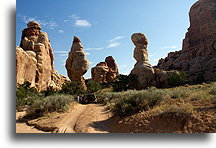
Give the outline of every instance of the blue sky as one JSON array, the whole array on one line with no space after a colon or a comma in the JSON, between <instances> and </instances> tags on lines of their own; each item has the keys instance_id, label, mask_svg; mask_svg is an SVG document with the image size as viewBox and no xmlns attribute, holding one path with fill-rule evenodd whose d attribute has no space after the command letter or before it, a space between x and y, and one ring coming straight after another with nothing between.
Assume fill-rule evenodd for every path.
<instances>
[{"instance_id":1,"label":"blue sky","mask_svg":"<svg viewBox=\"0 0 216 148\"><path fill-rule=\"evenodd\" d=\"M55 56L55 69L61 74L66 76L65 61L72 44L73 36L78 36L81 40L90 63L90 68L94 67L98 63L105 60L105 57L110 55L114 57L119 68L120 74L129 74L136 62L133 55L134 46L130 38L133 33L141 32L145 34L149 41L148 48L150 64L156 65L159 59L166 57L167 53L181 49L182 45L182 41L189 26L189 15L188 15L190 8L197 0L120 0L34 0L17 0L16 15L16 45L20 45L21 31L25 28L28 21L35 20L41 24L42 30L48 33ZM89 69L87 73L83 76L86 78L91 78L91 69Z\"/></svg>"}]
</instances>

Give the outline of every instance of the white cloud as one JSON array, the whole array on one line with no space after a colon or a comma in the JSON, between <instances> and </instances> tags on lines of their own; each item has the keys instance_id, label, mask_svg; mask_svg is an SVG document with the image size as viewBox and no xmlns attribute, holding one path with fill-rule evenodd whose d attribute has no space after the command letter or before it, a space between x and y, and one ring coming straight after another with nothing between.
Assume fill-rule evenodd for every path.
<instances>
[{"instance_id":1,"label":"white cloud","mask_svg":"<svg viewBox=\"0 0 216 148\"><path fill-rule=\"evenodd\" d=\"M105 49L103 48L87 48L85 50L87 51L92 50L96 50L94 51Z\"/></svg>"},{"instance_id":2,"label":"white cloud","mask_svg":"<svg viewBox=\"0 0 216 148\"><path fill-rule=\"evenodd\" d=\"M172 46L161 47L163 48L161 49L175 49L179 47L174 45Z\"/></svg>"},{"instance_id":3,"label":"white cloud","mask_svg":"<svg viewBox=\"0 0 216 148\"><path fill-rule=\"evenodd\" d=\"M117 42L113 42L109 44L106 48L112 48L116 47L120 45L121 44Z\"/></svg>"},{"instance_id":4,"label":"white cloud","mask_svg":"<svg viewBox=\"0 0 216 148\"><path fill-rule=\"evenodd\" d=\"M59 30L58 33L62 34L63 32L64 34L64 30Z\"/></svg>"},{"instance_id":5,"label":"white cloud","mask_svg":"<svg viewBox=\"0 0 216 148\"><path fill-rule=\"evenodd\" d=\"M90 66L92 64L94 63L89 61Z\"/></svg>"},{"instance_id":6,"label":"white cloud","mask_svg":"<svg viewBox=\"0 0 216 148\"><path fill-rule=\"evenodd\" d=\"M67 16L72 19L76 20L80 18L78 15L74 14Z\"/></svg>"},{"instance_id":7,"label":"white cloud","mask_svg":"<svg viewBox=\"0 0 216 148\"><path fill-rule=\"evenodd\" d=\"M92 25L89 21L85 19L81 19L81 17L75 14L71 14L73 15L69 15L67 19L64 20L65 23L69 23L67 22L71 23L72 22L73 23L75 27L81 27L88 28L92 26Z\"/></svg>"},{"instance_id":8,"label":"white cloud","mask_svg":"<svg viewBox=\"0 0 216 148\"><path fill-rule=\"evenodd\" d=\"M68 51L64 51L60 50L58 51L54 51L54 53L58 53L63 54L70 52Z\"/></svg>"},{"instance_id":9,"label":"white cloud","mask_svg":"<svg viewBox=\"0 0 216 148\"><path fill-rule=\"evenodd\" d=\"M86 55L91 55L91 53L86 52Z\"/></svg>"},{"instance_id":10,"label":"white cloud","mask_svg":"<svg viewBox=\"0 0 216 148\"><path fill-rule=\"evenodd\" d=\"M118 36L110 40L108 41L110 42L115 42L116 41L124 38L124 36Z\"/></svg>"},{"instance_id":11,"label":"white cloud","mask_svg":"<svg viewBox=\"0 0 216 148\"><path fill-rule=\"evenodd\" d=\"M59 56L63 57L68 56L68 54L59 54Z\"/></svg>"},{"instance_id":12,"label":"white cloud","mask_svg":"<svg viewBox=\"0 0 216 148\"><path fill-rule=\"evenodd\" d=\"M17 14L19 15L17 17L21 19L21 21L27 24L28 22L33 21L37 21L41 26L42 27L50 29L56 29L54 28L58 27L58 25L55 21L51 20L47 20L39 19L36 17L32 17L24 15Z\"/></svg>"},{"instance_id":13,"label":"white cloud","mask_svg":"<svg viewBox=\"0 0 216 148\"><path fill-rule=\"evenodd\" d=\"M75 26L78 27L91 27L93 25L89 24L91 23L86 20L75 20Z\"/></svg>"}]
</instances>

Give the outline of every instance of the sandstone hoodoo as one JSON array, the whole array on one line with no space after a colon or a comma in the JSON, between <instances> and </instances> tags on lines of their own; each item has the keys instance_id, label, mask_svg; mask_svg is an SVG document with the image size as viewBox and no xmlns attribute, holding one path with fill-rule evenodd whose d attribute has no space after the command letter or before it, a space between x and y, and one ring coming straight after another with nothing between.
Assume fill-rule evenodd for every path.
<instances>
[{"instance_id":1,"label":"sandstone hoodoo","mask_svg":"<svg viewBox=\"0 0 216 148\"><path fill-rule=\"evenodd\" d=\"M105 58L105 62L101 62L96 65L96 66L91 69L92 79L93 81L101 83L106 83L113 82L119 73L118 71L118 67L116 63L114 58L111 56L109 56Z\"/></svg>"},{"instance_id":2,"label":"sandstone hoodoo","mask_svg":"<svg viewBox=\"0 0 216 148\"><path fill-rule=\"evenodd\" d=\"M18 84L22 84L26 81L30 82L32 87L36 87L39 91L41 90L45 90L48 86L52 87L55 89L60 89L62 85L66 80L65 76L60 76L54 69L54 57L51 45L47 33L41 31L41 29L40 24L35 21L32 21L27 24L28 27L23 30L20 45L20 47L16 47L16 79Z\"/></svg>"},{"instance_id":3,"label":"sandstone hoodoo","mask_svg":"<svg viewBox=\"0 0 216 148\"><path fill-rule=\"evenodd\" d=\"M83 76L87 71L89 68L89 63L87 58L80 40L78 37L74 36L73 43L71 48L71 52L70 50L69 55L66 61L66 65L65 66L67 70L68 77L69 77L71 81L76 81L81 82L81 84L86 91L87 88L85 82L85 80Z\"/></svg>"},{"instance_id":4,"label":"sandstone hoodoo","mask_svg":"<svg viewBox=\"0 0 216 148\"><path fill-rule=\"evenodd\" d=\"M215 39L216 34L215 21L215 0L200 0L191 7L189 15L190 17L190 25L183 41L182 50L174 52L169 53L165 59L161 59L158 63L157 67L163 69L168 70L172 69L179 70L187 72L187 78L190 82L203 81L215 81L216 68L215 63L216 37Z\"/></svg>"},{"instance_id":5,"label":"sandstone hoodoo","mask_svg":"<svg viewBox=\"0 0 216 148\"><path fill-rule=\"evenodd\" d=\"M148 41L146 37L143 33L134 33L131 37L132 41L136 47L135 46L134 52L134 56L133 56L136 60L137 61L135 65L134 66L133 71L132 69L131 74L133 74L137 76L137 84L136 88L139 89L144 89L151 86L156 86L156 83L154 75L154 70L152 66L150 64L148 58L148 51L147 49Z\"/></svg>"}]
</instances>

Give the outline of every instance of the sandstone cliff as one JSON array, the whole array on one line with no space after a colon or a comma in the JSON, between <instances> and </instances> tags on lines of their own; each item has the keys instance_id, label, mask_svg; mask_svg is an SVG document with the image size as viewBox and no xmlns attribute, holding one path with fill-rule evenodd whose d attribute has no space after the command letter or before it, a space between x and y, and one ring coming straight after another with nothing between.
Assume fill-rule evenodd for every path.
<instances>
[{"instance_id":1,"label":"sandstone cliff","mask_svg":"<svg viewBox=\"0 0 216 148\"><path fill-rule=\"evenodd\" d=\"M189 82L194 83L200 78L206 81L215 81L216 68L215 63L216 38L215 14L215 0L200 0L191 7L189 15L190 17L190 25L183 41L182 50L174 52L169 53L165 59L160 59L158 63L157 67L165 70L169 70L173 69L187 72L187 78Z\"/></svg>"},{"instance_id":2,"label":"sandstone cliff","mask_svg":"<svg viewBox=\"0 0 216 148\"><path fill-rule=\"evenodd\" d=\"M41 29L40 24L34 21L32 21L27 24L28 27L23 30L21 40L20 47L16 47L16 79L18 84L22 84L26 81L30 82L32 87L36 87L39 91L44 90L49 86L54 88L55 89L61 89L62 84L66 81L66 77L58 75L58 74L54 69L54 57L52 49L47 33L41 31Z\"/></svg>"}]
</instances>

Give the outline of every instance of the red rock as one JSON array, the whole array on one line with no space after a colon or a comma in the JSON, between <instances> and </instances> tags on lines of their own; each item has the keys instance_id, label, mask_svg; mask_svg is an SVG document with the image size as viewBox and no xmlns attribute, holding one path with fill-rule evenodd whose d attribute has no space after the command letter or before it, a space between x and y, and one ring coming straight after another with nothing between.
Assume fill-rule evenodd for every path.
<instances>
[{"instance_id":1,"label":"red rock","mask_svg":"<svg viewBox=\"0 0 216 148\"><path fill-rule=\"evenodd\" d=\"M210 64L214 62L208 62L211 61L215 61L216 40L215 35L216 37L215 18L215 0L200 0L191 7L189 15L190 17L190 25L183 41L182 50L174 53L169 53L167 58L159 61L157 67L166 70L174 69L183 71L187 71L189 77L194 77L192 78L187 78L191 81L195 81L196 76L195 75L209 73L204 76L206 81L208 80L215 81L216 69L215 64ZM209 65L205 63L209 63Z\"/></svg>"}]
</instances>

